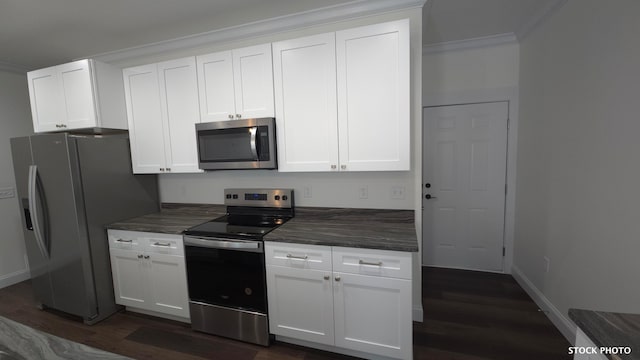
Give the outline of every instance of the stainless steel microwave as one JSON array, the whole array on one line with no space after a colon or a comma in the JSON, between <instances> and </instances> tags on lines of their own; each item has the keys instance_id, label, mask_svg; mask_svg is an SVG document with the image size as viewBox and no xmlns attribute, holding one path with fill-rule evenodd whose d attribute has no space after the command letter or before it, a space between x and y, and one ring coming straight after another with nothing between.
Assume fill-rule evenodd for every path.
<instances>
[{"instance_id":1,"label":"stainless steel microwave","mask_svg":"<svg viewBox=\"0 0 640 360\"><path fill-rule=\"evenodd\" d=\"M196 124L196 129L199 164L200 168L206 170L235 169L277 169L276 149L275 118L257 118L251 119L220 121Z\"/></svg>"}]
</instances>

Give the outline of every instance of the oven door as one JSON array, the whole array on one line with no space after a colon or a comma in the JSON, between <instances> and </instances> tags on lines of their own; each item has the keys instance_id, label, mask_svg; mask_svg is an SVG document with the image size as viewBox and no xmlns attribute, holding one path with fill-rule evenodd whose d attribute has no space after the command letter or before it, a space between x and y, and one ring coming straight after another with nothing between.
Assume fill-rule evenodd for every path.
<instances>
[{"instance_id":1,"label":"oven door","mask_svg":"<svg viewBox=\"0 0 640 360\"><path fill-rule=\"evenodd\" d=\"M267 310L266 282L263 243L259 241L253 241L185 236L184 238L189 296L191 302L195 302L266 314Z\"/></svg>"},{"instance_id":2,"label":"oven door","mask_svg":"<svg viewBox=\"0 0 640 360\"><path fill-rule=\"evenodd\" d=\"M206 170L225 169L249 169L253 168L270 169L275 169L277 166L275 150L275 122L273 118L252 119L227 121L196 124L197 139L199 162L199 167Z\"/></svg>"}]
</instances>

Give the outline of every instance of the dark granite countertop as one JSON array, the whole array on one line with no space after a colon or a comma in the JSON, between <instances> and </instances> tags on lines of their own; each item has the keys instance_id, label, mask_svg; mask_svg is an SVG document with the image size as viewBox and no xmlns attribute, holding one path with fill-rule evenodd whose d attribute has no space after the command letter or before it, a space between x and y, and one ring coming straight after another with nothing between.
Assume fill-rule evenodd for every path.
<instances>
[{"instance_id":1,"label":"dark granite countertop","mask_svg":"<svg viewBox=\"0 0 640 360\"><path fill-rule=\"evenodd\" d=\"M114 223L107 225L108 230L109 229L148 232L175 234L180 234L185 230L191 227L205 222L226 214L226 207L222 205L196 204L185 204L163 203L160 212L146 215Z\"/></svg>"},{"instance_id":2,"label":"dark granite countertop","mask_svg":"<svg viewBox=\"0 0 640 360\"><path fill-rule=\"evenodd\" d=\"M271 241L318 245L339 246L413 252L418 252L418 246L414 221L414 210L331 208L296 207L296 214L294 218L265 236L264 241Z\"/></svg>"},{"instance_id":3,"label":"dark granite countertop","mask_svg":"<svg viewBox=\"0 0 640 360\"><path fill-rule=\"evenodd\" d=\"M298 207L294 218L265 236L264 241L273 241L308 244L366 248L413 252L418 252L418 246L414 222L414 211L406 210L332 208ZM226 208L222 205L163 203L160 212L114 223L106 227L110 229L176 234L180 234L188 228L226 214Z\"/></svg>"},{"instance_id":4,"label":"dark granite countertop","mask_svg":"<svg viewBox=\"0 0 640 360\"><path fill-rule=\"evenodd\" d=\"M640 359L640 314L626 314L596 311L577 309L569 309L569 316L573 321L591 340L598 347L607 347L628 346L632 348L631 354L608 356L609 359L615 360L619 359L628 360L636 360Z\"/></svg>"},{"instance_id":5,"label":"dark granite countertop","mask_svg":"<svg viewBox=\"0 0 640 360\"><path fill-rule=\"evenodd\" d=\"M130 358L96 349L88 346L51 335L21 324L0 316L0 359L11 359L20 360L43 359L53 360L72 359L126 360Z\"/></svg>"}]
</instances>

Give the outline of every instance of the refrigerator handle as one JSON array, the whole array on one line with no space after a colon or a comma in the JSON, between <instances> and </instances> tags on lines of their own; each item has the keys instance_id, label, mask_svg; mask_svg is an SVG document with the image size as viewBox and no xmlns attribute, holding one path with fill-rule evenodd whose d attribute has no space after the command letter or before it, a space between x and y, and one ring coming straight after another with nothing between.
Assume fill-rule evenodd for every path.
<instances>
[{"instance_id":1,"label":"refrigerator handle","mask_svg":"<svg viewBox=\"0 0 640 360\"><path fill-rule=\"evenodd\" d=\"M41 230L40 225L40 220L38 216L37 201L36 195L37 187L37 165L30 165L29 169L28 188L28 193L29 205L34 233L38 247L43 256L48 259L49 257L44 244Z\"/></svg>"}]
</instances>

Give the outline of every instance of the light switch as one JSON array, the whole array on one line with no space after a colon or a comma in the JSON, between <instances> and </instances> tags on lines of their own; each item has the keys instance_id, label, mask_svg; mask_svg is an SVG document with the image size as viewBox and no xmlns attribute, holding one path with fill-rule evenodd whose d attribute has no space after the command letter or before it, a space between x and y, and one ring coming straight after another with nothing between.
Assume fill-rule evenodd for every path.
<instances>
[{"instance_id":1,"label":"light switch","mask_svg":"<svg viewBox=\"0 0 640 360\"><path fill-rule=\"evenodd\" d=\"M0 199L12 198L15 197L15 189L13 188L0 188Z\"/></svg>"}]
</instances>

